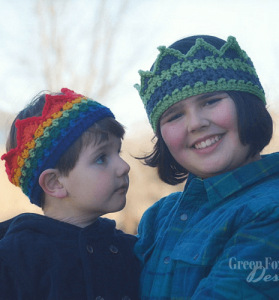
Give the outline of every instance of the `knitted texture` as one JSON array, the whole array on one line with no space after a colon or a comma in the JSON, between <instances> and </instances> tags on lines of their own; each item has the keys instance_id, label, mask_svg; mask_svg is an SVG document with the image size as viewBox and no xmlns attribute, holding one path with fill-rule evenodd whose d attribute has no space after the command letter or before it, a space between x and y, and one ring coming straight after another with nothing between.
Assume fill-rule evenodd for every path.
<instances>
[{"instance_id":1,"label":"knitted texture","mask_svg":"<svg viewBox=\"0 0 279 300\"><path fill-rule=\"evenodd\" d=\"M178 50L173 49L163 46L157 47L160 52L156 60L152 71L139 71L141 78L141 85L136 84L135 87L138 91L143 102L150 122L155 133L161 116L169 107L178 102L189 97L205 93L220 91L241 91L250 93L256 95L266 103L264 91L261 85L255 69L251 60L241 48L234 37L230 36L220 50L217 49L212 45L206 42L201 38L197 38L195 45L184 55Z\"/></svg>"},{"instance_id":2,"label":"knitted texture","mask_svg":"<svg viewBox=\"0 0 279 300\"><path fill-rule=\"evenodd\" d=\"M16 121L15 125L17 129L17 147L2 156L1 159L5 161L6 171L10 180L14 185L19 186L28 197L32 203L40 206L40 197L42 190L39 184L39 176L45 169L54 168L60 158L71 145L91 126L96 122L106 117L115 117L108 108L93 100L65 88L61 89L62 94L56 95L46 95L45 100L45 104L42 112L42 116L29 118Z\"/></svg>"}]
</instances>

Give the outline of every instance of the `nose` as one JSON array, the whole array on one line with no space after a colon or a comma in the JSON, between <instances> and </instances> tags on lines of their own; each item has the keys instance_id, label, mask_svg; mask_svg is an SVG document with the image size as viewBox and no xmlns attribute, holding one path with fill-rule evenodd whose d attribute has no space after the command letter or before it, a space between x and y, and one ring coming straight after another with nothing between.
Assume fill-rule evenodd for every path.
<instances>
[{"instance_id":1,"label":"nose","mask_svg":"<svg viewBox=\"0 0 279 300\"><path fill-rule=\"evenodd\" d=\"M186 119L188 130L188 132L193 132L198 131L205 128L206 126L207 128L210 124L209 120L199 111L191 111L193 112L189 112L187 117Z\"/></svg>"},{"instance_id":2,"label":"nose","mask_svg":"<svg viewBox=\"0 0 279 300\"><path fill-rule=\"evenodd\" d=\"M129 173L130 169L130 165L119 156L119 165L117 169L117 176L120 177L125 176Z\"/></svg>"}]
</instances>

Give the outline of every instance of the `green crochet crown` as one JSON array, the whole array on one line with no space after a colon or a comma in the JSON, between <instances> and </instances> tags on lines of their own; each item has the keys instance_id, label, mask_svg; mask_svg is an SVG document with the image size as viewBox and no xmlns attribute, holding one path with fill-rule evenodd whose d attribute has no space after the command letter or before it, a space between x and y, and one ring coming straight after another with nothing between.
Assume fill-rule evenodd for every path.
<instances>
[{"instance_id":1,"label":"green crochet crown","mask_svg":"<svg viewBox=\"0 0 279 300\"><path fill-rule=\"evenodd\" d=\"M215 91L241 91L250 93L256 95L265 103L265 95L255 69L251 60L246 53L242 50L234 37L230 36L220 50L217 49L212 45L206 42L201 38L197 38L194 46L185 54L181 53L180 51L163 46L157 47L160 52L156 60L152 71L139 71L141 78L141 85L136 84L135 87L138 91L143 102L150 122L155 133L156 131L158 122L162 114L171 106L177 102L192 96Z\"/></svg>"}]
</instances>

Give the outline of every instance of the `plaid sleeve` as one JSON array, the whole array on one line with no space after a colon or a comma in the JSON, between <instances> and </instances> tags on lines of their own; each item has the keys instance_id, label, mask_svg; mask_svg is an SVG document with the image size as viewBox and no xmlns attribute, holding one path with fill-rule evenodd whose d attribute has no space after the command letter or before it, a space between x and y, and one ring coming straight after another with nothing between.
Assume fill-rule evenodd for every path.
<instances>
[{"instance_id":1,"label":"plaid sleeve","mask_svg":"<svg viewBox=\"0 0 279 300\"><path fill-rule=\"evenodd\" d=\"M222 252L216 261L207 277L201 280L191 300L208 299L278 299L279 289L279 208L275 206L270 209L264 209L258 213L254 220L237 230L227 243Z\"/></svg>"}]
</instances>

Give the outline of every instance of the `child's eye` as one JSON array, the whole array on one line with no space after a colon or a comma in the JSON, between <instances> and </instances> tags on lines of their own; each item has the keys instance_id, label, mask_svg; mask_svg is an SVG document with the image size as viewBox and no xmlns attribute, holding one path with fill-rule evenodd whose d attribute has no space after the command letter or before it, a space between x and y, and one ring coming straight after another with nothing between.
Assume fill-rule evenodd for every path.
<instances>
[{"instance_id":1,"label":"child's eye","mask_svg":"<svg viewBox=\"0 0 279 300\"><path fill-rule=\"evenodd\" d=\"M173 115L173 116L169 118L167 122L171 122L177 119L183 115L181 114L177 114Z\"/></svg>"},{"instance_id":2,"label":"child's eye","mask_svg":"<svg viewBox=\"0 0 279 300\"><path fill-rule=\"evenodd\" d=\"M101 155L101 156L97 158L96 163L99 164L104 164L105 163L107 159L106 155Z\"/></svg>"},{"instance_id":3,"label":"child's eye","mask_svg":"<svg viewBox=\"0 0 279 300\"><path fill-rule=\"evenodd\" d=\"M223 100L220 98L215 99L209 100L204 103L204 106L209 106L215 104L217 102Z\"/></svg>"}]
</instances>

